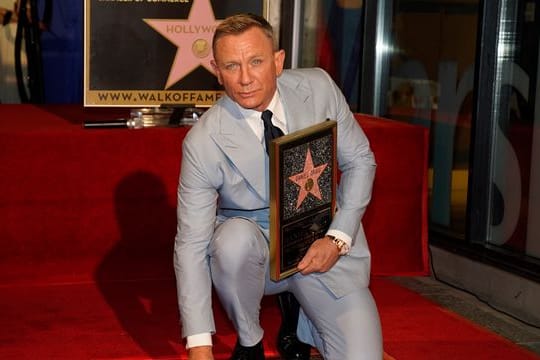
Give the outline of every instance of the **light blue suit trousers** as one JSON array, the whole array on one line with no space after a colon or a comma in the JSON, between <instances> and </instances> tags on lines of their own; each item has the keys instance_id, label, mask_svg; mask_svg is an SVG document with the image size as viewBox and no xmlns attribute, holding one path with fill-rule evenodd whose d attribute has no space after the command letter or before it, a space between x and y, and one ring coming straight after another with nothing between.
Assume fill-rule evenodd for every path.
<instances>
[{"instance_id":1,"label":"light blue suit trousers","mask_svg":"<svg viewBox=\"0 0 540 360\"><path fill-rule=\"evenodd\" d=\"M360 288L340 298L336 298L315 275L304 276L300 274L275 282L269 279L269 249L267 233L251 220L237 217L228 219L217 228L209 249L210 263L213 283L224 309L237 330L240 343L245 346L253 346L262 339L264 331L260 326L259 317L260 306L263 295L268 295L286 291L292 292L301 304L302 312L299 336L301 340L316 347L325 359L381 359L382 349L381 329L376 305L368 288Z\"/></svg>"}]
</instances>

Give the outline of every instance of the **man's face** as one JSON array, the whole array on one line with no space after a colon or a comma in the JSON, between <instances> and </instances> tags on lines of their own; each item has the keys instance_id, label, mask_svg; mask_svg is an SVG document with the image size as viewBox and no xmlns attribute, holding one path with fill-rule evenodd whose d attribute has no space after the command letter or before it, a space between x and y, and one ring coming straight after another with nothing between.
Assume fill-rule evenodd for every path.
<instances>
[{"instance_id":1,"label":"man's face","mask_svg":"<svg viewBox=\"0 0 540 360\"><path fill-rule=\"evenodd\" d=\"M254 27L238 35L226 35L217 41L214 55L215 59L212 63L220 84L224 86L227 95L244 108L263 112L271 101L276 89L276 80L283 70L284 50L274 52L272 42L261 29Z\"/></svg>"}]
</instances>

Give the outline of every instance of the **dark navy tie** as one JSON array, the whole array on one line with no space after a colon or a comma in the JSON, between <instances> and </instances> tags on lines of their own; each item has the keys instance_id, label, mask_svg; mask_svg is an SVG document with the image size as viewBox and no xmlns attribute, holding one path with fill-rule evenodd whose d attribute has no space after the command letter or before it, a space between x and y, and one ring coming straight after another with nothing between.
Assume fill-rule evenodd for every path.
<instances>
[{"instance_id":1,"label":"dark navy tie","mask_svg":"<svg viewBox=\"0 0 540 360\"><path fill-rule=\"evenodd\" d=\"M263 121L264 125L264 134L266 150L267 154L269 154L270 148L270 144L271 140L284 135L282 131L277 127L273 125L271 120L273 115L270 110L266 110L262 112L261 117Z\"/></svg>"}]
</instances>

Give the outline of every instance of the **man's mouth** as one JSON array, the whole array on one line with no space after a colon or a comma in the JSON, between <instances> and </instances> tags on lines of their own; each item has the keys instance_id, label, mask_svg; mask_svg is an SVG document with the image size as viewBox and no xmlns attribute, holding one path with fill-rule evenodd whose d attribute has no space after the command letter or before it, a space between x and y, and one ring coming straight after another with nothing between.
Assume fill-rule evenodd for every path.
<instances>
[{"instance_id":1,"label":"man's mouth","mask_svg":"<svg viewBox=\"0 0 540 360\"><path fill-rule=\"evenodd\" d=\"M256 92L256 90L252 90L250 91L243 91L238 93L240 97L244 98L248 98L253 96Z\"/></svg>"}]
</instances>

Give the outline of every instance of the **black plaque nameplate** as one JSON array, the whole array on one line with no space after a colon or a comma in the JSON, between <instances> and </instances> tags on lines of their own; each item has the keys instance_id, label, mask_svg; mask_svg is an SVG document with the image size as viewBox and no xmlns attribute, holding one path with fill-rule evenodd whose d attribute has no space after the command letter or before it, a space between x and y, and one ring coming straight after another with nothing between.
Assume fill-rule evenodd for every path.
<instances>
[{"instance_id":1,"label":"black plaque nameplate","mask_svg":"<svg viewBox=\"0 0 540 360\"><path fill-rule=\"evenodd\" d=\"M297 266L314 240L324 236L331 222L335 209L335 198L337 175L336 144L337 134L337 126L335 121L328 120L310 127L278 138L272 141L270 148L270 261L271 280L278 281L297 272Z\"/></svg>"}]
</instances>

